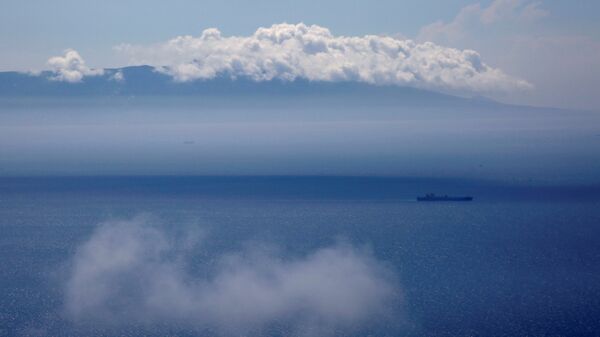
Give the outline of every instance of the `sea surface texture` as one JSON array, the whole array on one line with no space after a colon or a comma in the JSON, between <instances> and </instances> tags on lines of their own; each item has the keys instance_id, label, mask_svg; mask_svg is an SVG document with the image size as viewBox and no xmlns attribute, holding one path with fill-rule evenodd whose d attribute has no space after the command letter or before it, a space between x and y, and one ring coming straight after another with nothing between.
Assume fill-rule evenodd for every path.
<instances>
[{"instance_id":1,"label":"sea surface texture","mask_svg":"<svg viewBox=\"0 0 600 337\"><path fill-rule=\"evenodd\" d=\"M263 177L134 177L0 178L0 336L213 336L217 335L295 336L561 336L594 335L600 328L600 185L557 186L448 179L343 177ZM474 196L474 202L415 202L416 196L431 193Z\"/></svg>"}]
</instances>

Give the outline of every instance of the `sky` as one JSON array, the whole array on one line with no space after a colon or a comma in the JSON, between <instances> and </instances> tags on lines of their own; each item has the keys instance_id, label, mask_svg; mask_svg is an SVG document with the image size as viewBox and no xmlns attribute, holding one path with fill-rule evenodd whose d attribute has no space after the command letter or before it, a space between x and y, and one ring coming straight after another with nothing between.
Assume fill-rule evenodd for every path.
<instances>
[{"instance_id":1,"label":"sky","mask_svg":"<svg viewBox=\"0 0 600 337\"><path fill-rule=\"evenodd\" d=\"M545 106L597 110L600 105L600 22L596 19L600 3L591 0L571 1L502 0L484 1L376 1L276 1L272 0L246 1L122 1L110 0L99 2L66 0L52 1L26 1L4 0L0 5L0 71L49 69L48 59L60 55L69 47L77 51L90 67L97 68L125 66L132 63L131 55L120 52L118 46L127 45L151 47L184 35L200 36L205 29L217 28L223 36L250 36L259 28L281 23L303 23L327 28L335 36L386 35L402 40L410 39L420 43L430 41L445 47L475 50L486 64L514 78L526 81L531 87L485 94L504 102Z\"/></svg>"}]
</instances>

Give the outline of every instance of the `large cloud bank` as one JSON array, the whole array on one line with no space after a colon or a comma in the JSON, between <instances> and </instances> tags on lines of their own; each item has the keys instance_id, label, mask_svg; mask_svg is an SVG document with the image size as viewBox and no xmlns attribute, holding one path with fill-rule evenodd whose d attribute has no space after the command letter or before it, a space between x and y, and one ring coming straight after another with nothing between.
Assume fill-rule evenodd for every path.
<instances>
[{"instance_id":1,"label":"large cloud bank","mask_svg":"<svg viewBox=\"0 0 600 337\"><path fill-rule=\"evenodd\" d=\"M189 239L181 241L154 226L147 225L142 217L129 221L107 223L99 227L88 241L80 246L74 258L66 288L66 311L69 317L76 322L122 326L175 326L227 335L257 335L273 326L284 327L292 334L321 336L347 333L380 322L393 313L393 301L398 300L398 292L390 272L368 254L349 246L339 245L322 249L302 258L282 259L274 254L250 249L241 253L223 255L214 269L201 278L186 271L190 253L196 245Z\"/></svg>"},{"instance_id":2,"label":"large cloud bank","mask_svg":"<svg viewBox=\"0 0 600 337\"><path fill-rule=\"evenodd\" d=\"M123 44L116 47L117 51L127 56L132 64L150 64L181 82L202 79L210 79L218 76L245 77L258 81L277 79L290 81L299 78L317 81L356 81L384 85L398 85L454 92L476 93L518 90L531 87L527 82L509 76L498 69L486 65L476 51L443 47L429 42L421 43L384 36L335 36L326 28L315 25L309 26L302 24L277 24L267 28L260 28L251 36L223 36L219 30L213 28L205 30L200 36L180 36L163 43L148 46Z\"/></svg>"},{"instance_id":3,"label":"large cloud bank","mask_svg":"<svg viewBox=\"0 0 600 337\"><path fill-rule=\"evenodd\" d=\"M68 49L64 51L64 55L50 58L47 63L51 68L54 73L54 76L50 78L57 81L62 81L74 83L79 82L86 76L94 76L103 75L104 71L101 69L92 69L88 67L83 59L78 52L72 49Z\"/></svg>"}]
</instances>

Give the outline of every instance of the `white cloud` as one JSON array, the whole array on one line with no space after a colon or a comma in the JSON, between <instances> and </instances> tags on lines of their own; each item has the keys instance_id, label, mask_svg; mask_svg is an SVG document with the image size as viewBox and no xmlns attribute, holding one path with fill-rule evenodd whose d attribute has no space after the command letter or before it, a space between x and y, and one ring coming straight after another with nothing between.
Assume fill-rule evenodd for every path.
<instances>
[{"instance_id":1,"label":"white cloud","mask_svg":"<svg viewBox=\"0 0 600 337\"><path fill-rule=\"evenodd\" d=\"M84 76L96 76L101 75L105 72L101 69L92 69L86 66L85 62L78 52L72 49L68 49L64 51L64 55L50 58L47 62L55 74L51 78L52 80L69 82L73 83L81 81Z\"/></svg>"},{"instance_id":2,"label":"white cloud","mask_svg":"<svg viewBox=\"0 0 600 337\"><path fill-rule=\"evenodd\" d=\"M522 19L536 19L541 16L545 16L545 12L540 6L540 2L531 2L528 0L495 0L486 8L482 8L480 18L481 22L485 24L491 24L507 20Z\"/></svg>"},{"instance_id":3,"label":"white cloud","mask_svg":"<svg viewBox=\"0 0 600 337\"><path fill-rule=\"evenodd\" d=\"M600 85L600 77L598 73L600 61L600 43L597 37L591 36L588 32L576 33L557 30L554 16L544 6L542 1L526 0L494 0L487 7L476 3L462 8L450 22L437 21L422 28L416 39L421 42L430 41L438 44L449 45L460 48L473 48L482 54L488 63L498 67L511 74L518 74L534 86L535 90L505 93L499 92L488 94L493 98L507 103L597 110L600 103L600 96L595 93ZM543 21L539 19L549 17Z\"/></svg>"},{"instance_id":4,"label":"white cloud","mask_svg":"<svg viewBox=\"0 0 600 337\"><path fill-rule=\"evenodd\" d=\"M520 14L520 18L526 21L533 21L547 16L550 14L548 10L542 8L542 6L541 2L534 2L526 5L523 9Z\"/></svg>"},{"instance_id":5,"label":"white cloud","mask_svg":"<svg viewBox=\"0 0 600 337\"><path fill-rule=\"evenodd\" d=\"M441 21L435 22L422 28L419 33L417 40L422 41L431 41L446 44L454 44L474 31L484 29L494 24L513 21L524 22L531 22L548 15L550 13L541 7L541 2L537 1L523 0L495 0L487 7L483 7L478 3L467 6L461 9L454 19L448 23Z\"/></svg>"},{"instance_id":6,"label":"white cloud","mask_svg":"<svg viewBox=\"0 0 600 337\"><path fill-rule=\"evenodd\" d=\"M272 253L250 249L239 253L221 256L217 265L208 276L201 277L188 273L186 268L192 249L199 242L192 240L180 241L155 227L148 225L144 217L128 221L114 222L101 225L88 241L80 246L74 258L66 289L65 305L68 316L76 322L88 322L97 328L100 323L115 326L175 326L188 329L208 329L229 335L241 335L252 334L274 324L285 326L295 333L317 336L329 335L334 329L338 334L381 322L393 312L393 303L398 300L398 290L389 271L369 254L350 246L340 245L321 249L301 258L283 259ZM211 262L194 260L194 263L207 264Z\"/></svg>"},{"instance_id":7,"label":"white cloud","mask_svg":"<svg viewBox=\"0 0 600 337\"><path fill-rule=\"evenodd\" d=\"M216 28L206 29L199 37L189 36L180 36L163 43L148 46L124 44L115 49L129 58L131 64L148 64L182 82L200 79L209 79L222 75L234 78L245 77L258 81L277 79L290 81L299 78L317 81L357 81L375 84L390 84L461 93L481 93L527 89L531 86L525 81L508 76L499 69L493 68L485 64L478 53L472 50L464 50L442 47L433 43L419 43L409 40L402 40L386 36L335 36L328 29L315 25L309 26L302 24L279 24L266 28L259 28L253 35L224 37Z\"/></svg>"}]
</instances>

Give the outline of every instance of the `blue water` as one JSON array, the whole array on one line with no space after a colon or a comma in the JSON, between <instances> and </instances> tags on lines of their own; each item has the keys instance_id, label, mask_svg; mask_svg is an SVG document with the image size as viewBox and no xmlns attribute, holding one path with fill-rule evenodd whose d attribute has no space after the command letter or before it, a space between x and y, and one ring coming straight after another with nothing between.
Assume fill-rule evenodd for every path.
<instances>
[{"instance_id":1,"label":"blue water","mask_svg":"<svg viewBox=\"0 0 600 337\"><path fill-rule=\"evenodd\" d=\"M242 250L249 243L276 245L281 258L298 257L341 240L370 250L376 259L396 276L402 295L393 305L393 317L384 324L368 327L354 334L426 336L492 336L507 335L534 336L597 335L600 326L600 186L544 186L514 185L480 181L441 179L310 177L89 177L85 178L0 178L0 336L26 335L57 336L97 335L210 335L210 332L156 322L149 327L123 324L111 327L99 322L84 328L65 313L65 279L77 249L91 237L101 223L115 219L128 220L145 213L161 223L164 230L175 232L186 226L198 226L208 233L205 241L194 253L190 265L196 275L211 272L209 260L226 252ZM427 192L474 195L476 201L463 203L419 203L413 201L416 196ZM274 330L264 333L268 335L285 335Z\"/></svg>"}]
</instances>

